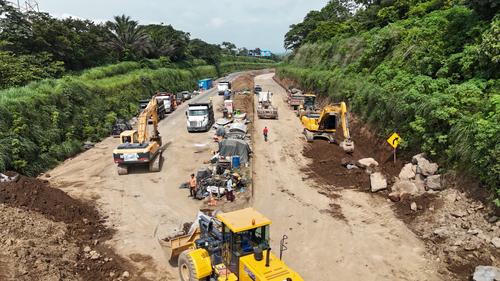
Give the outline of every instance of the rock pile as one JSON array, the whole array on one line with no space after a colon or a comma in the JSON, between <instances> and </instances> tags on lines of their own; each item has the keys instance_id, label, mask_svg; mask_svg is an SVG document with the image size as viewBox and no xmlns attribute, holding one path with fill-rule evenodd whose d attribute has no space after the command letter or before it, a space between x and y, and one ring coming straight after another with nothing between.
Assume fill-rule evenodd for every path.
<instances>
[{"instance_id":1,"label":"rock pile","mask_svg":"<svg viewBox=\"0 0 500 281\"><path fill-rule=\"evenodd\" d=\"M394 178L393 184L390 188L389 198L396 202L401 200L405 196L422 194L426 192L431 192L443 190L442 177L437 173L439 166L435 163L433 163L426 159L424 154L418 154L413 157L411 162L406 164L401 170L398 176ZM372 192L377 192L388 188L387 180L385 175L378 171L378 162L372 158L364 158L359 160L354 164L358 167L365 169L368 174L370 174L370 184ZM347 165L343 163L345 167ZM348 165L353 163L347 163Z\"/></svg>"},{"instance_id":2,"label":"rock pile","mask_svg":"<svg viewBox=\"0 0 500 281\"><path fill-rule=\"evenodd\" d=\"M437 172L439 167L436 163L433 163L426 159L424 154L418 154L413 157L411 163L407 163L401 170L398 177L395 178L395 182L391 188L391 192L388 197L393 201L399 201L406 196L423 194L427 191L431 192L435 191L439 191L443 189L442 178Z\"/></svg>"}]
</instances>

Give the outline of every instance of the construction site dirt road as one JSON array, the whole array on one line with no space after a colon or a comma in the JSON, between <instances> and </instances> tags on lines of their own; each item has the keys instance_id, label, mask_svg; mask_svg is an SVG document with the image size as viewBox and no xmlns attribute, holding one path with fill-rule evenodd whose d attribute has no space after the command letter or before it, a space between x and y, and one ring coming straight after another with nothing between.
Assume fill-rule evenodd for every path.
<instances>
[{"instance_id":1,"label":"construction site dirt road","mask_svg":"<svg viewBox=\"0 0 500 281\"><path fill-rule=\"evenodd\" d=\"M254 196L252 205L273 221L271 248L278 250L280 240L285 233L288 237L288 251L284 252L284 260L306 280L437 280L435 265L427 259L423 243L396 217L383 198L360 192L345 190L339 196L328 196L318 193L318 182L311 179L304 171L311 162L301 154L305 146L300 121L282 100L286 92L272 79L273 73L256 77L255 83L274 93L273 101L280 111L280 118L276 120L254 120ZM109 243L121 255L129 259L138 266L140 277L152 280L178 280L177 268L171 266L162 254L154 233L175 229L185 222L193 220L202 203L187 198L187 192L178 188L210 155L212 133L188 134L185 124L185 103L159 124L159 131L168 146L164 154L165 160L161 172L153 174L138 170L119 177L110 155L118 140L108 137L93 148L63 163L45 175L53 186L59 187L74 197L94 201L112 229L116 229L116 233ZM206 99L211 96L215 105L222 104L222 97L216 95L216 90L211 90L194 99ZM269 142L264 142L261 133L264 126L269 126Z\"/></svg>"}]
</instances>

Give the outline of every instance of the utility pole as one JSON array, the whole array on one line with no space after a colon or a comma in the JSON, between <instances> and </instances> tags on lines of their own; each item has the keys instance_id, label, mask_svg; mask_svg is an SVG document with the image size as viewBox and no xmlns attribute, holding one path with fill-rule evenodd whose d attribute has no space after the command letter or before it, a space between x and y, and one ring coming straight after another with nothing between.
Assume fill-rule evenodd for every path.
<instances>
[{"instance_id":1,"label":"utility pole","mask_svg":"<svg viewBox=\"0 0 500 281\"><path fill-rule=\"evenodd\" d=\"M10 2L21 11L24 12L39 12L39 5L37 0L29 0L19 1L21 0L13 1L11 0Z\"/></svg>"}]
</instances>

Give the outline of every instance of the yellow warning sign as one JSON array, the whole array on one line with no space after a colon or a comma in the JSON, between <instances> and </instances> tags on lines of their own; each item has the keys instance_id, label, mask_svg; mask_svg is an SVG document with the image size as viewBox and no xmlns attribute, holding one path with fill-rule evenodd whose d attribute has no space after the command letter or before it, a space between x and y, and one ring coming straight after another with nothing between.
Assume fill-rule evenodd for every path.
<instances>
[{"instance_id":1,"label":"yellow warning sign","mask_svg":"<svg viewBox=\"0 0 500 281\"><path fill-rule=\"evenodd\" d=\"M393 133L387 140L388 143L395 149L397 148L401 140L401 138L397 133Z\"/></svg>"}]
</instances>

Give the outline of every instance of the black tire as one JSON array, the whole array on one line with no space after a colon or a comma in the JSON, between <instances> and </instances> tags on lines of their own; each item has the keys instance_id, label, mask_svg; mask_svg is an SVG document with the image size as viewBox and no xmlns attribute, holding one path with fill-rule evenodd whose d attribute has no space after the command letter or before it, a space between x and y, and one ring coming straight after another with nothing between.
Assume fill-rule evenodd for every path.
<instances>
[{"instance_id":1,"label":"black tire","mask_svg":"<svg viewBox=\"0 0 500 281\"><path fill-rule=\"evenodd\" d=\"M180 280L183 281L201 281L195 277L196 273L194 263L190 256L188 254L191 250L187 250L183 252L179 256L178 260L178 264Z\"/></svg>"}]
</instances>

